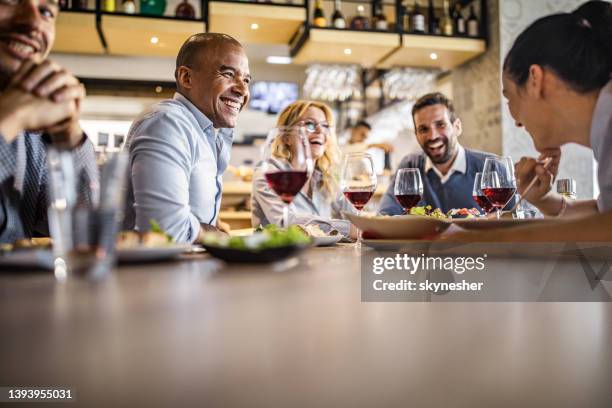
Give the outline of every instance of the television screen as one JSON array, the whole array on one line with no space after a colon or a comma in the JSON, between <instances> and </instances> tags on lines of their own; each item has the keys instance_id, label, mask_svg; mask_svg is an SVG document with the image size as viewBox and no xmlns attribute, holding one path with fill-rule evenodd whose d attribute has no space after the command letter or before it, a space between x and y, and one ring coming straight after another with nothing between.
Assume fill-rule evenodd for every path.
<instances>
[{"instance_id":1,"label":"television screen","mask_svg":"<svg viewBox=\"0 0 612 408\"><path fill-rule=\"evenodd\" d=\"M250 92L251 97L249 105L251 109L263 111L271 114L275 114L279 112L292 102L298 99L298 87L296 83L284 82L258 81L252 84Z\"/></svg>"}]
</instances>

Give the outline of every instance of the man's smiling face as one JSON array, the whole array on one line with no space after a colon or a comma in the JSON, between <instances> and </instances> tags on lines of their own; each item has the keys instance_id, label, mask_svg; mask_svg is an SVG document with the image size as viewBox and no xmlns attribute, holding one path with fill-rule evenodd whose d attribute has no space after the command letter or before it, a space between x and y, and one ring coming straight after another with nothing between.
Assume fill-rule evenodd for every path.
<instances>
[{"instance_id":1,"label":"man's smiling face","mask_svg":"<svg viewBox=\"0 0 612 408\"><path fill-rule=\"evenodd\" d=\"M222 44L214 48L214 52L205 52L199 55L196 66L192 68L192 87L189 93L191 101L212 121L215 128L234 128L239 114L249 99L249 85L251 78L249 71L248 60L243 48L235 45L227 44Z\"/></svg>"},{"instance_id":2,"label":"man's smiling face","mask_svg":"<svg viewBox=\"0 0 612 408\"><path fill-rule=\"evenodd\" d=\"M56 0L0 0L0 75L7 77L16 72L25 60L31 60L35 62L40 62L46 58L49 53L55 38L55 23L59 8Z\"/></svg>"}]
</instances>

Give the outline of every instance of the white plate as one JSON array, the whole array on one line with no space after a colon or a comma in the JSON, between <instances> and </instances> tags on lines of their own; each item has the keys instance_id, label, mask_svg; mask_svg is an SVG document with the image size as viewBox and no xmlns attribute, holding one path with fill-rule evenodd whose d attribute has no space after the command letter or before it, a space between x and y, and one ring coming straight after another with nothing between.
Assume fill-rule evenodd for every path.
<instances>
[{"instance_id":1,"label":"white plate","mask_svg":"<svg viewBox=\"0 0 612 408\"><path fill-rule=\"evenodd\" d=\"M117 249L117 261L121 263L128 262L145 262L165 260L170 260L185 252L189 252L193 247L189 244L171 244L161 247L141 247L125 249Z\"/></svg>"},{"instance_id":2,"label":"white plate","mask_svg":"<svg viewBox=\"0 0 612 408\"><path fill-rule=\"evenodd\" d=\"M539 225L556 221L552 219L503 219L475 218L470 219L454 219L453 223L464 229L473 230L481 230L501 228L508 228L529 225Z\"/></svg>"},{"instance_id":3,"label":"white plate","mask_svg":"<svg viewBox=\"0 0 612 408\"><path fill-rule=\"evenodd\" d=\"M334 245L340 241L343 237L341 234L336 234L338 235L333 235L321 237L310 237L312 241L314 246L329 246Z\"/></svg>"},{"instance_id":4,"label":"white plate","mask_svg":"<svg viewBox=\"0 0 612 408\"><path fill-rule=\"evenodd\" d=\"M366 217L345 213L352 223L358 227L365 234L364 238L381 239L418 239L431 238L439 234L448 228L452 224L451 220L439 219L431 217L415 215L383 216Z\"/></svg>"}]
</instances>

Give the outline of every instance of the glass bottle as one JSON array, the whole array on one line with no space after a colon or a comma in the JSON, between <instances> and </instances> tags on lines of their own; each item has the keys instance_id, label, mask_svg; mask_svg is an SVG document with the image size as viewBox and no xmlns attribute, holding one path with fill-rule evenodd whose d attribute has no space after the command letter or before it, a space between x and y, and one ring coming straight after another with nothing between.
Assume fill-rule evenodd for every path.
<instances>
[{"instance_id":1,"label":"glass bottle","mask_svg":"<svg viewBox=\"0 0 612 408\"><path fill-rule=\"evenodd\" d=\"M425 15L421 12L420 7L417 0L415 0L415 5L413 11L411 15L410 22L411 32L420 33L425 33Z\"/></svg>"},{"instance_id":2,"label":"glass bottle","mask_svg":"<svg viewBox=\"0 0 612 408\"><path fill-rule=\"evenodd\" d=\"M365 9L363 5L358 5L357 8L357 14L352 20L350 26L350 28L354 30L358 30L369 29L369 21L365 16Z\"/></svg>"},{"instance_id":3,"label":"glass bottle","mask_svg":"<svg viewBox=\"0 0 612 408\"><path fill-rule=\"evenodd\" d=\"M443 15L441 23L441 30L443 35L448 36L452 36L454 33L454 25L449 13L449 5L448 0L444 0L443 11Z\"/></svg>"},{"instance_id":4,"label":"glass bottle","mask_svg":"<svg viewBox=\"0 0 612 408\"><path fill-rule=\"evenodd\" d=\"M123 0L122 3L122 12L128 14L135 14L136 12L136 5L134 1L135 0Z\"/></svg>"},{"instance_id":5,"label":"glass bottle","mask_svg":"<svg viewBox=\"0 0 612 408\"><path fill-rule=\"evenodd\" d=\"M461 36L465 36L466 32L466 22L461 12L461 5L458 1L456 4L455 2L455 7L451 16L454 22L455 30L455 34Z\"/></svg>"},{"instance_id":6,"label":"glass bottle","mask_svg":"<svg viewBox=\"0 0 612 408\"><path fill-rule=\"evenodd\" d=\"M472 4L470 7L470 14L467 23L467 30L468 36L473 37L478 37L479 35L479 23L475 13L474 7Z\"/></svg>"},{"instance_id":7,"label":"glass bottle","mask_svg":"<svg viewBox=\"0 0 612 408\"><path fill-rule=\"evenodd\" d=\"M434 7L433 2L433 0L429 0L428 9L428 20L427 18L428 26L428 33L431 34L435 34L435 22L436 20Z\"/></svg>"},{"instance_id":8,"label":"glass bottle","mask_svg":"<svg viewBox=\"0 0 612 408\"><path fill-rule=\"evenodd\" d=\"M188 0L183 0L183 2L179 3L176 8L175 11L175 15L176 17L187 18L195 18L195 11L194 7L190 4Z\"/></svg>"},{"instance_id":9,"label":"glass bottle","mask_svg":"<svg viewBox=\"0 0 612 408\"><path fill-rule=\"evenodd\" d=\"M157 16L161 16L164 15L166 7L166 0L141 0L140 7L141 14L145 14Z\"/></svg>"},{"instance_id":10,"label":"glass bottle","mask_svg":"<svg viewBox=\"0 0 612 408\"><path fill-rule=\"evenodd\" d=\"M327 23L322 6L322 0L316 0L314 13L313 20L313 25L317 27L326 27Z\"/></svg>"},{"instance_id":11,"label":"glass bottle","mask_svg":"<svg viewBox=\"0 0 612 408\"><path fill-rule=\"evenodd\" d=\"M375 23L375 28L376 30L387 31L388 29L388 22L385 15L383 11L383 6L381 2L377 2L379 3L376 3L376 12L374 17Z\"/></svg>"},{"instance_id":12,"label":"glass bottle","mask_svg":"<svg viewBox=\"0 0 612 408\"><path fill-rule=\"evenodd\" d=\"M332 25L334 28L341 29L345 29L346 27L346 22L344 17L341 11L341 0L334 0L334 11L332 15Z\"/></svg>"}]
</instances>

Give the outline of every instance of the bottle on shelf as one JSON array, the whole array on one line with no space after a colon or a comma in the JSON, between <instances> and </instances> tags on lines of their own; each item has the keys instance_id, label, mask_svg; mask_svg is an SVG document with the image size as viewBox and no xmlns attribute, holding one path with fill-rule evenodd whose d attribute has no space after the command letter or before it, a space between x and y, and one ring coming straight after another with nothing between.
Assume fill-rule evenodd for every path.
<instances>
[{"instance_id":1,"label":"bottle on shelf","mask_svg":"<svg viewBox=\"0 0 612 408\"><path fill-rule=\"evenodd\" d=\"M103 3L103 10L107 12L115 12L116 10L115 4L115 0L104 0Z\"/></svg>"},{"instance_id":2,"label":"bottle on shelf","mask_svg":"<svg viewBox=\"0 0 612 408\"><path fill-rule=\"evenodd\" d=\"M401 8L402 12L402 22L403 32L407 33L410 32L411 27L410 24L411 14L409 11L408 0L403 0Z\"/></svg>"},{"instance_id":3,"label":"bottle on shelf","mask_svg":"<svg viewBox=\"0 0 612 408\"><path fill-rule=\"evenodd\" d=\"M317 27L326 27L327 23L322 6L322 0L316 0L313 18L313 25Z\"/></svg>"},{"instance_id":4,"label":"bottle on shelf","mask_svg":"<svg viewBox=\"0 0 612 408\"><path fill-rule=\"evenodd\" d=\"M474 7L472 4L470 7L470 13L469 17L467 21L467 33L469 37L478 37L479 35L479 22L477 18L475 12Z\"/></svg>"},{"instance_id":5,"label":"bottle on shelf","mask_svg":"<svg viewBox=\"0 0 612 408\"><path fill-rule=\"evenodd\" d=\"M466 23L465 19L462 14L461 10L461 6L460 2L456 2L451 16L454 22L455 34L461 36L466 36Z\"/></svg>"},{"instance_id":6,"label":"bottle on shelf","mask_svg":"<svg viewBox=\"0 0 612 408\"><path fill-rule=\"evenodd\" d=\"M333 27L339 29L345 29L346 27L346 21L341 11L341 0L334 0L334 13L333 11L331 22Z\"/></svg>"},{"instance_id":7,"label":"bottle on shelf","mask_svg":"<svg viewBox=\"0 0 612 408\"><path fill-rule=\"evenodd\" d=\"M427 32L430 34L435 34L435 28L436 20L434 7L433 2L433 0L429 0L428 7L428 14L427 18L428 28Z\"/></svg>"},{"instance_id":8,"label":"bottle on shelf","mask_svg":"<svg viewBox=\"0 0 612 408\"><path fill-rule=\"evenodd\" d=\"M440 18L435 18L434 21L433 30L433 34L436 35L440 35L442 34L440 22Z\"/></svg>"},{"instance_id":9,"label":"bottle on shelf","mask_svg":"<svg viewBox=\"0 0 612 408\"><path fill-rule=\"evenodd\" d=\"M130 14L135 14L136 12L136 5L134 1L135 0L123 0L122 3L121 10L123 13Z\"/></svg>"},{"instance_id":10,"label":"bottle on shelf","mask_svg":"<svg viewBox=\"0 0 612 408\"><path fill-rule=\"evenodd\" d=\"M86 10L87 8L87 0L72 0L71 3L71 9L74 10Z\"/></svg>"},{"instance_id":11,"label":"bottle on shelf","mask_svg":"<svg viewBox=\"0 0 612 408\"><path fill-rule=\"evenodd\" d=\"M65 10L69 8L69 4L68 0L59 0L59 6L60 10Z\"/></svg>"},{"instance_id":12,"label":"bottle on shelf","mask_svg":"<svg viewBox=\"0 0 612 408\"><path fill-rule=\"evenodd\" d=\"M374 17L374 25L376 30L387 31L388 29L388 22L385 15L383 11L383 7L382 2L377 2L375 8L376 6L376 11Z\"/></svg>"},{"instance_id":13,"label":"bottle on shelf","mask_svg":"<svg viewBox=\"0 0 612 408\"><path fill-rule=\"evenodd\" d=\"M452 19L450 15L450 9L449 5L448 0L444 0L443 5L443 16L441 22L441 30L443 35L448 36L453 36L454 32L454 24Z\"/></svg>"},{"instance_id":14,"label":"bottle on shelf","mask_svg":"<svg viewBox=\"0 0 612 408\"><path fill-rule=\"evenodd\" d=\"M417 0L415 0L414 8L411 15L410 22L410 32L417 33L425 33L425 15L421 12L420 7Z\"/></svg>"},{"instance_id":15,"label":"bottle on shelf","mask_svg":"<svg viewBox=\"0 0 612 408\"><path fill-rule=\"evenodd\" d=\"M194 7L190 4L188 0L183 0L182 2L178 4L175 10L175 15L176 17L187 18L195 18L195 11Z\"/></svg>"},{"instance_id":16,"label":"bottle on shelf","mask_svg":"<svg viewBox=\"0 0 612 408\"><path fill-rule=\"evenodd\" d=\"M165 12L166 6L167 5L166 0L141 0L140 5L140 10L141 14L151 15L158 16L163 16Z\"/></svg>"},{"instance_id":17,"label":"bottle on shelf","mask_svg":"<svg viewBox=\"0 0 612 408\"><path fill-rule=\"evenodd\" d=\"M370 28L369 20L365 16L365 9L363 5L357 5L357 15L352 19L350 24L350 28L354 30L362 30Z\"/></svg>"}]
</instances>

